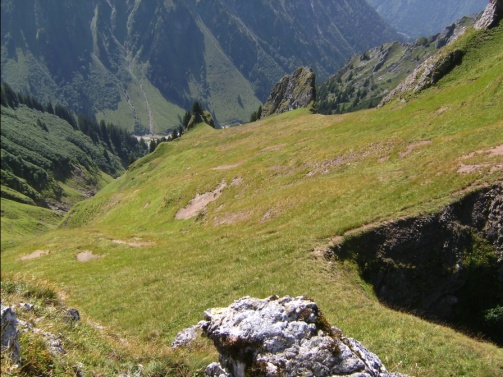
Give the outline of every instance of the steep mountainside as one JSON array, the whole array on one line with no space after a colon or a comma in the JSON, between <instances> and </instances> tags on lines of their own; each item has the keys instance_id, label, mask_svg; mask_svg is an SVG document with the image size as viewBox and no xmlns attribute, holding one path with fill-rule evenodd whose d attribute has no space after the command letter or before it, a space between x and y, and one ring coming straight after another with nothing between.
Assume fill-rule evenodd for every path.
<instances>
[{"instance_id":1,"label":"steep mountainside","mask_svg":"<svg viewBox=\"0 0 503 377\"><path fill-rule=\"evenodd\" d=\"M22 103L18 103L17 97L6 96L5 84L2 89L1 124L1 147L2 249L33 234L37 234L57 224L60 219L60 213L68 211L75 203L93 195L108 183L123 173L128 164L146 153L146 144L139 142L117 126L100 124L83 117L75 119L68 110L58 105L54 110L51 105L46 108L26 97L21 96Z\"/></svg>"},{"instance_id":2,"label":"steep mountainside","mask_svg":"<svg viewBox=\"0 0 503 377\"><path fill-rule=\"evenodd\" d=\"M392 25L396 30L413 38L424 36L432 35L439 32L444 27L454 22L462 17L478 13L483 11L488 2L487 0L444 0L440 1L436 0L367 0L368 3L376 8L380 15Z\"/></svg>"},{"instance_id":3,"label":"steep mountainside","mask_svg":"<svg viewBox=\"0 0 503 377\"><path fill-rule=\"evenodd\" d=\"M463 18L445 29L440 33L430 37L422 37L411 43L391 42L366 51L351 58L347 64L327 80L320 85L318 92L318 111L323 114L342 113L374 107L424 61L443 47L454 41L471 26L475 23L477 16Z\"/></svg>"},{"instance_id":4,"label":"steep mountainside","mask_svg":"<svg viewBox=\"0 0 503 377\"><path fill-rule=\"evenodd\" d=\"M503 349L381 304L374 290L361 278L354 262L336 259L329 263L322 256L329 246L357 231L402 218L435 213L475 188L503 181L503 24L490 30L470 30L449 47L464 49L462 62L434 85L412 96L407 102L393 101L384 107L340 115L323 116L300 109L268 117L242 127L219 130L200 124L182 138L159 145L155 152L135 162L121 178L113 181L92 198L75 205L59 229L2 252L2 276L29 276L56 284L69 302L85 316L87 324L99 323L100 333L116 346L125 348L124 353L99 349L96 357L101 363L98 367L82 366L86 374L120 375L125 369L143 376L161 375L149 363L163 360L161 355L180 361L174 374L186 376L205 373L199 368L218 358L198 345L174 353L169 346L177 332L199 321L201 312L209 308L224 307L240 297L305 296L317 301L328 323L338 324L348 336L355 337L384 359L391 371L417 376L455 376L490 377L502 374ZM452 254L466 263L486 268L493 247L482 242ZM385 266L414 269L406 260L386 260ZM135 354L140 365L120 365L128 351ZM500 309L490 305L487 319L500 321ZM440 251L450 246L442 241ZM72 339L61 339L72 347Z\"/></svg>"},{"instance_id":5,"label":"steep mountainside","mask_svg":"<svg viewBox=\"0 0 503 377\"><path fill-rule=\"evenodd\" d=\"M181 0L99 0L64 2L57 0L2 0L1 32L2 36L2 79L12 85L14 89L28 92L44 101L49 99L69 106L79 113L94 114L138 132L161 132L178 125L180 117L195 99L209 109L220 124L244 121L264 101L275 82L301 65L310 65L322 79L339 68L350 55L398 37L364 0L346 1L341 0L281 1L262 0L258 1L216 0L211 1Z\"/></svg>"}]
</instances>

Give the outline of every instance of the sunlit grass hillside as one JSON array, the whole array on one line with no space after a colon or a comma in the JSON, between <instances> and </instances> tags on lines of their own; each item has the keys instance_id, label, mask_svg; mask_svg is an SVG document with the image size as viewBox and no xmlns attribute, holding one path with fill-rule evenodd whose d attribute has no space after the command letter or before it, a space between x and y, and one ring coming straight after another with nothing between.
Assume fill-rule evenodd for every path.
<instances>
[{"instance_id":1,"label":"sunlit grass hillside","mask_svg":"<svg viewBox=\"0 0 503 377\"><path fill-rule=\"evenodd\" d=\"M207 307L226 306L242 296L307 295L317 302L331 323L359 340L382 358L388 369L417 376L498 376L503 369L503 350L440 326L382 306L351 264L328 264L318 252L334 237L364 225L436 210L457 198L472 187L503 180L503 27L487 33L473 33L464 38L467 51L462 64L436 85L406 103L396 102L383 108L338 116L313 115L301 109L237 128L218 131L202 125L175 142L162 143L155 152L136 162L125 175L108 185L93 198L77 204L57 230L2 253L2 279L15 273L43 278L57 285L66 295L66 300L87 318L109 327L122 337L144 344L138 352L150 357L166 352L176 332L201 320ZM213 191L221 187L204 211L189 219L176 219L178 211L198 195ZM37 250L48 251L44 256L23 262L18 259ZM87 250L99 258L79 263L76 255ZM198 356L190 361L199 367Z\"/></svg>"}]
</instances>

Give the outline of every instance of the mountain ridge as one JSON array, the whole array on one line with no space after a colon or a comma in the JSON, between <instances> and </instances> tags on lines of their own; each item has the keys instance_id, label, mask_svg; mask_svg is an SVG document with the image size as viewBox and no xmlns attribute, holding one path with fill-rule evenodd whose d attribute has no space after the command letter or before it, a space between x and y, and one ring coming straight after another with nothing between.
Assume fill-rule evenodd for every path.
<instances>
[{"instance_id":1,"label":"mountain ridge","mask_svg":"<svg viewBox=\"0 0 503 377\"><path fill-rule=\"evenodd\" d=\"M422 37L410 43L396 42L390 42L354 56L344 66L319 86L318 111L323 114L343 113L377 106L386 95L393 91L423 62L445 46L450 44L477 22L476 16L462 18L439 33L429 37Z\"/></svg>"}]
</instances>

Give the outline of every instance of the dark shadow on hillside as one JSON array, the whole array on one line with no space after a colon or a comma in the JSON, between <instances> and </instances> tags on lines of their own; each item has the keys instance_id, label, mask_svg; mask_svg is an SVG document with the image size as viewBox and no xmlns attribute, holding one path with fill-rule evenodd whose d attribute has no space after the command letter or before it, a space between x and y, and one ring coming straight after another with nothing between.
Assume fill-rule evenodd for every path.
<instances>
[{"instance_id":1,"label":"dark shadow on hillside","mask_svg":"<svg viewBox=\"0 0 503 377\"><path fill-rule=\"evenodd\" d=\"M372 285L380 301L394 308L405 310L427 319L441 322L463 331L503 345L503 185L498 185L481 189L448 206L438 213L410 218L383 225L359 235L349 237L326 253L328 258L356 261L364 280Z\"/></svg>"}]
</instances>

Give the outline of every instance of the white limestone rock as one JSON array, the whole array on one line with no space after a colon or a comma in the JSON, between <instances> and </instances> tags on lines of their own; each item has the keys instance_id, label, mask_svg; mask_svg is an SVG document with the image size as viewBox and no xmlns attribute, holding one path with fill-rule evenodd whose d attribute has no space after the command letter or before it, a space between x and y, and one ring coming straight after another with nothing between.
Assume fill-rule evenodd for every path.
<instances>
[{"instance_id":1,"label":"white limestone rock","mask_svg":"<svg viewBox=\"0 0 503 377\"><path fill-rule=\"evenodd\" d=\"M202 324L203 331L213 341L219 352L219 363L212 363L206 370L206 375L214 377L243 377L247 375L268 376L355 376L368 377L390 376L379 358L354 339L343 337L340 330L329 325L315 302L304 297L284 297L272 296L264 300L248 297L241 298L226 308L209 309L205 313L206 323Z\"/></svg>"}]
</instances>

